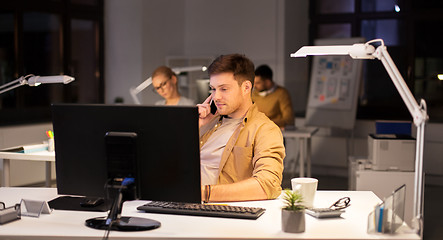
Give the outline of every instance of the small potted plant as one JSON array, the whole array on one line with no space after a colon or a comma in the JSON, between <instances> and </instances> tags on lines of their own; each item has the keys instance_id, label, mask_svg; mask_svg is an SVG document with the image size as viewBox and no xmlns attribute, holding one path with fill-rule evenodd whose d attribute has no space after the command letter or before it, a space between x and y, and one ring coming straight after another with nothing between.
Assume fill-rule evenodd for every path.
<instances>
[{"instance_id":1,"label":"small potted plant","mask_svg":"<svg viewBox=\"0 0 443 240\"><path fill-rule=\"evenodd\" d=\"M294 191L287 189L284 192L283 198L285 205L282 209L282 229L284 232L295 233L301 233L305 231L305 207L302 203L302 195L298 191Z\"/></svg>"}]
</instances>

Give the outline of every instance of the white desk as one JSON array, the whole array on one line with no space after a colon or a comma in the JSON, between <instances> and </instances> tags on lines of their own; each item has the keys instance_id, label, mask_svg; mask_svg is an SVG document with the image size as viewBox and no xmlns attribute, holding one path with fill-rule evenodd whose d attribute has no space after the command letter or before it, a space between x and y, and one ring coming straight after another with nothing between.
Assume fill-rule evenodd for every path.
<instances>
[{"instance_id":1,"label":"white desk","mask_svg":"<svg viewBox=\"0 0 443 240\"><path fill-rule=\"evenodd\" d=\"M299 139L299 150L300 154L299 165L299 174L300 178L305 176L304 169L304 165L306 162L306 167L307 169L306 174L307 178L311 176L311 138L318 130L318 128L314 127L308 127L306 128L299 128L295 130L285 130L282 132L284 137L287 138L292 138L296 140Z\"/></svg>"},{"instance_id":2,"label":"white desk","mask_svg":"<svg viewBox=\"0 0 443 240\"><path fill-rule=\"evenodd\" d=\"M55 152L41 151L43 152L26 153L6 152L0 151L0 159L3 159L3 172L2 187L10 187L10 160L43 161L46 163L46 184L45 182L46 187L50 187L51 181L51 166L52 162L55 162Z\"/></svg>"},{"instance_id":3,"label":"white desk","mask_svg":"<svg viewBox=\"0 0 443 240\"><path fill-rule=\"evenodd\" d=\"M131 201L124 204L122 215L150 218L161 222L161 227L155 230L138 232L121 232L111 231L109 239L208 239L212 238L223 239L420 239L418 235L411 233L406 233L410 229L405 225L401 227L402 232L394 235L384 234L370 234L366 233L367 217L369 213L380 200L372 192L366 191L357 192L353 191L317 191L314 203L315 208L328 206L340 197L349 196L351 200L351 204L341 218L331 219L317 219L308 215L306 217L306 232L298 234L285 233L281 231L281 200L257 201L230 203L231 205L264 207L268 210L257 220L250 220L219 218L158 214L150 214L136 211L136 207L145 203L147 201ZM106 215L105 213L95 212L79 212L55 210L49 215L43 215L39 218L24 217L20 220L0 226L0 239L99 239L103 237L104 231L89 228L84 225L86 219ZM57 196L56 189L44 188L0 188L0 200L5 202L7 207L19 202L21 198L40 200L49 200Z\"/></svg>"}]
</instances>

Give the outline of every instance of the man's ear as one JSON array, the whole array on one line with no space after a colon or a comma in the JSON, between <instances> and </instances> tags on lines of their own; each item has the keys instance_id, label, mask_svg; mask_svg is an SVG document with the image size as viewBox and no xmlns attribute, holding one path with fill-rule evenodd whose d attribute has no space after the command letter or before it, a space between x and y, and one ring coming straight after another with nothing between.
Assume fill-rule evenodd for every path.
<instances>
[{"instance_id":1,"label":"man's ear","mask_svg":"<svg viewBox=\"0 0 443 240\"><path fill-rule=\"evenodd\" d=\"M265 82L266 89L268 90L272 87L273 83L274 82L270 79L266 79Z\"/></svg>"},{"instance_id":2,"label":"man's ear","mask_svg":"<svg viewBox=\"0 0 443 240\"><path fill-rule=\"evenodd\" d=\"M242 87L243 85L243 90L245 94L250 94L252 90L252 82L247 80L243 82Z\"/></svg>"}]
</instances>

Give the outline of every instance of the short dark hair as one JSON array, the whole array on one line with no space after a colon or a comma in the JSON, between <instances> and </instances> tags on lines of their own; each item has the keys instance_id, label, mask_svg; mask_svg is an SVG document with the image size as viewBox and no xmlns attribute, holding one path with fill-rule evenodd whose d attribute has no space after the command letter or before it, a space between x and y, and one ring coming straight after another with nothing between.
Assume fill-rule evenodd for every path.
<instances>
[{"instance_id":1,"label":"short dark hair","mask_svg":"<svg viewBox=\"0 0 443 240\"><path fill-rule=\"evenodd\" d=\"M243 55L239 54L231 54L227 55L222 55L215 59L208 68L209 76L216 74L223 73L233 73L235 79L240 86L244 81L250 81L253 86L255 77L254 70L254 66L253 62Z\"/></svg>"},{"instance_id":2,"label":"short dark hair","mask_svg":"<svg viewBox=\"0 0 443 240\"><path fill-rule=\"evenodd\" d=\"M268 65L260 65L255 71L255 76L259 76L263 78L264 79L268 79L272 81L273 81L273 73L271 69Z\"/></svg>"}]
</instances>

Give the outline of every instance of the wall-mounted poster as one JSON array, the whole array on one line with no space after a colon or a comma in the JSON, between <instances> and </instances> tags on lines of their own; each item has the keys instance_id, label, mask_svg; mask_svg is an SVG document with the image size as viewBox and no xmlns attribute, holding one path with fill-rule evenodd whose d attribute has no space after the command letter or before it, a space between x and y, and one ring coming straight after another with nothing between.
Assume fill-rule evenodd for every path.
<instances>
[{"instance_id":1,"label":"wall-mounted poster","mask_svg":"<svg viewBox=\"0 0 443 240\"><path fill-rule=\"evenodd\" d=\"M323 55L325 56L314 56L311 74L310 89L306 117L306 125L311 126L336 127L346 129L353 129L355 122L358 92L362 74L362 61L354 59L348 56ZM315 41L315 45L350 45L363 42L364 38L351 38L349 39L319 39Z\"/></svg>"}]
</instances>

